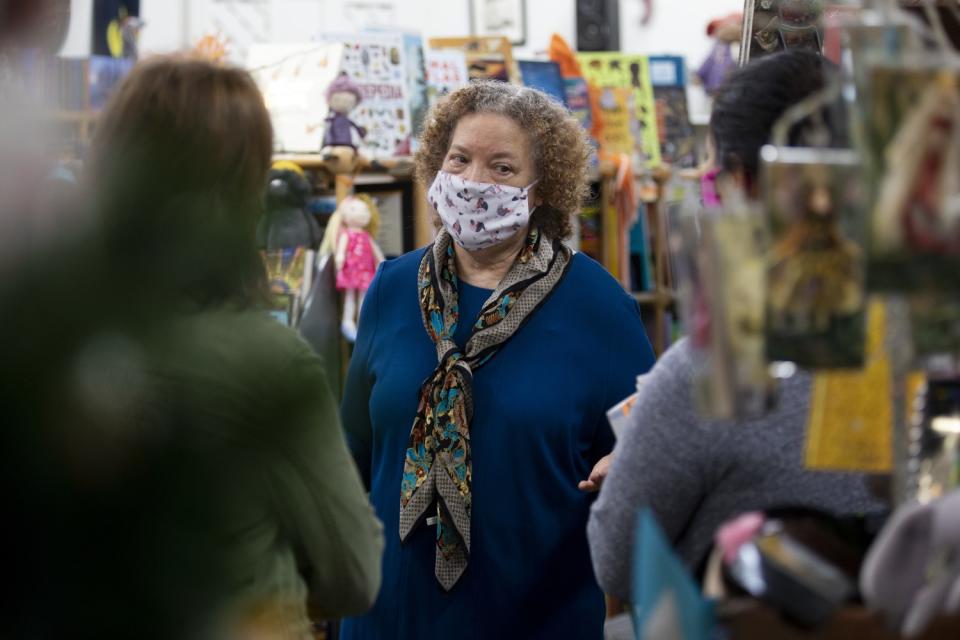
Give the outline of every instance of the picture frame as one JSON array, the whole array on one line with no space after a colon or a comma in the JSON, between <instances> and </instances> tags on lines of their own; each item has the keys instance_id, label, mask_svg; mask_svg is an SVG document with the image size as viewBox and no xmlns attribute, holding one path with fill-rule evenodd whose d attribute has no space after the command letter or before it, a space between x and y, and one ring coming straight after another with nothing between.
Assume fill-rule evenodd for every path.
<instances>
[{"instance_id":1,"label":"picture frame","mask_svg":"<svg viewBox=\"0 0 960 640\"><path fill-rule=\"evenodd\" d=\"M380 230L376 239L386 258L398 257L414 249L413 191L412 183L379 183L357 184L356 192L368 194L376 203L380 213L381 221Z\"/></svg>"},{"instance_id":2,"label":"picture frame","mask_svg":"<svg viewBox=\"0 0 960 640\"><path fill-rule=\"evenodd\" d=\"M470 24L471 34L477 36L497 35L506 37L513 46L521 46L525 44L527 35L526 30L526 0L470 0Z\"/></svg>"}]
</instances>

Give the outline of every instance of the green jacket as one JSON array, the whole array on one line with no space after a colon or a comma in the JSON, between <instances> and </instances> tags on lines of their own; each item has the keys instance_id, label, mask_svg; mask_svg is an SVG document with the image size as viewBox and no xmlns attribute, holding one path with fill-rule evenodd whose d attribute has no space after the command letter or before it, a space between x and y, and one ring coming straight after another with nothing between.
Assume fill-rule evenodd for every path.
<instances>
[{"instance_id":1,"label":"green jacket","mask_svg":"<svg viewBox=\"0 0 960 640\"><path fill-rule=\"evenodd\" d=\"M165 326L148 344L149 383L145 385L144 423L154 425L146 432L176 440L184 472L171 475L172 496L197 496L178 500L175 519L184 525L178 536L197 532L216 550L227 619L239 624L265 626L287 638L309 637L308 603L313 614L335 618L360 613L371 607L379 590L383 533L344 441L336 403L329 388L322 362L296 334L260 312L223 310L187 316Z\"/></svg>"}]
</instances>

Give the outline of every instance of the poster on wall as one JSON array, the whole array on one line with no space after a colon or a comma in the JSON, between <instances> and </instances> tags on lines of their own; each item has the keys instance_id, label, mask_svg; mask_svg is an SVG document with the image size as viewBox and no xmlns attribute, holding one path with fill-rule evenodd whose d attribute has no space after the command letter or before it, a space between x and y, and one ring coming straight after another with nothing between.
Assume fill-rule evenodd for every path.
<instances>
[{"instance_id":1,"label":"poster on wall","mask_svg":"<svg viewBox=\"0 0 960 640\"><path fill-rule=\"evenodd\" d=\"M140 0L96 0L93 4L93 29L91 47L92 55L118 58L129 57L136 58L136 37L139 30Z\"/></svg>"},{"instance_id":2,"label":"poster on wall","mask_svg":"<svg viewBox=\"0 0 960 640\"><path fill-rule=\"evenodd\" d=\"M526 43L526 13L524 0L471 0L471 34L481 36L487 36L491 35L504 36L514 45L520 46Z\"/></svg>"},{"instance_id":3,"label":"poster on wall","mask_svg":"<svg viewBox=\"0 0 960 640\"><path fill-rule=\"evenodd\" d=\"M246 63L264 96L273 123L275 151L292 153L315 153L321 150L325 128L325 121L328 111L325 94L327 88L340 72L344 46L340 44L301 43L297 44L258 44L251 47Z\"/></svg>"},{"instance_id":4,"label":"poster on wall","mask_svg":"<svg viewBox=\"0 0 960 640\"><path fill-rule=\"evenodd\" d=\"M634 151L633 155L636 166L658 167L661 163L660 142L657 125L657 113L649 70L649 61L646 56L626 54L618 52L579 53L577 57L585 77L589 83L601 89L610 88L615 89L620 88L629 89L633 97Z\"/></svg>"},{"instance_id":5,"label":"poster on wall","mask_svg":"<svg viewBox=\"0 0 960 640\"><path fill-rule=\"evenodd\" d=\"M358 149L369 158L379 159L411 155L413 123L407 76L406 45L404 35L398 32L363 32L352 34L324 34L320 41L343 44L341 68L359 87L362 97L360 103L349 116L357 125L366 129L366 134Z\"/></svg>"},{"instance_id":6,"label":"poster on wall","mask_svg":"<svg viewBox=\"0 0 960 640\"><path fill-rule=\"evenodd\" d=\"M462 51L453 49L439 50L429 49L425 51L428 100L431 106L436 103L437 99L468 84L469 80L466 61L466 54Z\"/></svg>"}]
</instances>

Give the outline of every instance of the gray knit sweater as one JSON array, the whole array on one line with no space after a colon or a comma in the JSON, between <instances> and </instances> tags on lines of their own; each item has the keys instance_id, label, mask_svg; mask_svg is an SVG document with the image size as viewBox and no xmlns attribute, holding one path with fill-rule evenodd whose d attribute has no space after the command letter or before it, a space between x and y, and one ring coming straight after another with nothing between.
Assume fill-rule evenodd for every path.
<instances>
[{"instance_id":1,"label":"gray knit sweater","mask_svg":"<svg viewBox=\"0 0 960 640\"><path fill-rule=\"evenodd\" d=\"M862 475L805 471L804 467L804 442L810 392L810 375L801 373L783 382L777 408L763 418L738 423L703 420L692 402L691 385L694 369L690 344L682 339L666 352L654 368L615 450L612 468L591 511L588 533L594 568L599 583L607 593L630 601L632 557L637 510L648 505L683 560L694 571L709 552L716 527L742 512L780 507L810 507L840 515L879 512L883 507L869 494Z\"/></svg>"}]
</instances>

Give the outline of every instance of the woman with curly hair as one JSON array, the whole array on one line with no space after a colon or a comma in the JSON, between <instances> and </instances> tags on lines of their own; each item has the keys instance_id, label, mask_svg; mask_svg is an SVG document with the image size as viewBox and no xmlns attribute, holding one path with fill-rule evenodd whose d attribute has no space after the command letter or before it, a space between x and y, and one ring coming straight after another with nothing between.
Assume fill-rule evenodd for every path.
<instances>
[{"instance_id":1,"label":"woman with curly hair","mask_svg":"<svg viewBox=\"0 0 960 640\"><path fill-rule=\"evenodd\" d=\"M343 638L601 637L605 605L591 569L584 527L597 474L590 471L614 446L604 411L631 392L637 376L654 362L636 303L600 265L563 244L586 191L588 147L580 125L559 105L537 90L486 81L458 90L439 102L429 117L416 158L417 174L440 221L434 244L382 265L367 294L341 412L350 444L387 533L381 594L371 614L344 623Z\"/></svg>"}]
</instances>

